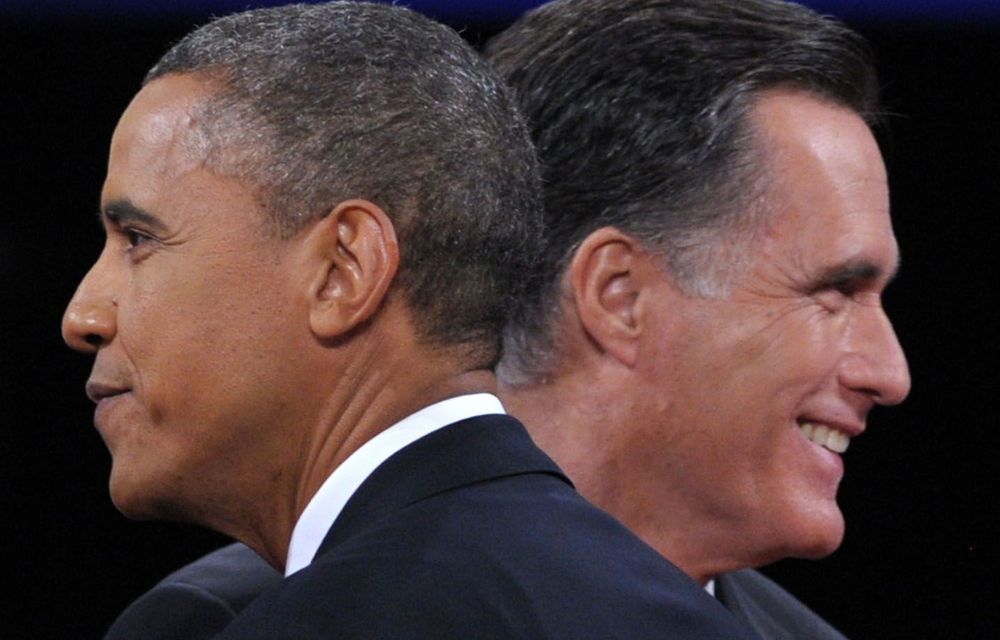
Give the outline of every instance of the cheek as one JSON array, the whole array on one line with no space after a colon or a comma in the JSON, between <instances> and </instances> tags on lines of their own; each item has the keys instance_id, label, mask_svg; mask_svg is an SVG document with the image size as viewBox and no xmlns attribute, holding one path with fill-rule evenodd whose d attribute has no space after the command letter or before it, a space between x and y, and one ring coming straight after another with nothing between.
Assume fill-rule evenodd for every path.
<instances>
[{"instance_id":1,"label":"cheek","mask_svg":"<svg viewBox=\"0 0 1000 640\"><path fill-rule=\"evenodd\" d=\"M745 373L747 388L752 389L758 403L769 400L787 409L788 403L798 403L802 396L823 389L834 374L839 355L844 328L842 319L823 310L811 306L794 310L777 318L760 331L749 337L733 349L735 361L741 363Z\"/></svg>"},{"instance_id":2,"label":"cheek","mask_svg":"<svg viewBox=\"0 0 1000 640\"><path fill-rule=\"evenodd\" d=\"M775 359L780 366L776 367L776 384L805 393L823 390L835 379L837 365L841 356L845 326L843 318L821 311L795 322L784 325L775 340Z\"/></svg>"},{"instance_id":3,"label":"cheek","mask_svg":"<svg viewBox=\"0 0 1000 640\"><path fill-rule=\"evenodd\" d=\"M707 433L711 433L719 455L749 469L772 466L775 451L782 449L790 438L794 443L796 422L804 401L827 387L836 365L836 333L828 322L812 314L791 312L778 317L766 318L747 315L714 325L715 331L702 332L689 341L687 347L676 354L685 363L684 374L675 384L691 399L684 419L690 424L698 424Z\"/></svg>"},{"instance_id":4,"label":"cheek","mask_svg":"<svg viewBox=\"0 0 1000 640\"><path fill-rule=\"evenodd\" d=\"M256 332L251 324L255 314L247 307L248 296L232 295L232 290L217 280L192 280L170 282L170 286L151 281L133 289L127 305L123 299L119 315L119 335L121 346L133 369L134 383L153 417L165 411L178 410L197 401L208 390L224 393L233 384L234 373L247 369L240 362L253 356L253 341Z\"/></svg>"}]
</instances>

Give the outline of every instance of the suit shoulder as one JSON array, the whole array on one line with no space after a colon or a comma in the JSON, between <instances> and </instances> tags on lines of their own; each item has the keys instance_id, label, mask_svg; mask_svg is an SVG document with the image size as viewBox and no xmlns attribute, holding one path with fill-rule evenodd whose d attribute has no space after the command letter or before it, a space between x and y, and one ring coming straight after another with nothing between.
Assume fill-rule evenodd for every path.
<instances>
[{"instance_id":1,"label":"suit shoulder","mask_svg":"<svg viewBox=\"0 0 1000 640\"><path fill-rule=\"evenodd\" d=\"M280 583L283 576L249 548L239 543L234 543L210 553L167 576L153 590L169 586L187 587L202 591L207 595L215 597L237 610L241 609L263 591Z\"/></svg>"},{"instance_id":2,"label":"suit shoulder","mask_svg":"<svg viewBox=\"0 0 1000 640\"><path fill-rule=\"evenodd\" d=\"M606 515L556 485L551 499L539 497L517 485L536 481L518 476L496 483L505 487L479 485L419 502L378 520L336 546L321 551L312 564L254 603L227 631L224 638L394 638L516 638L563 639L589 637L637 640L648 638L752 638L717 601Z\"/></svg>"},{"instance_id":3,"label":"suit shoulder","mask_svg":"<svg viewBox=\"0 0 1000 640\"><path fill-rule=\"evenodd\" d=\"M172 573L126 608L109 628L104 640L124 640L139 637L155 640L211 638L231 622L240 611L263 591L281 582L282 576L244 545L234 544L215 551Z\"/></svg>"},{"instance_id":4,"label":"suit shoulder","mask_svg":"<svg viewBox=\"0 0 1000 640\"><path fill-rule=\"evenodd\" d=\"M844 636L803 603L779 585L758 571L751 569L745 569L722 574L716 578L716 594L720 601L737 617L753 629L763 638L770 640L808 638L823 640L847 640Z\"/></svg>"},{"instance_id":5,"label":"suit shoulder","mask_svg":"<svg viewBox=\"0 0 1000 640\"><path fill-rule=\"evenodd\" d=\"M210 638L223 629L237 614L230 605L213 594L195 585L170 583L158 585L133 602L118 617L105 634L105 640L128 640L140 637L151 640L192 639Z\"/></svg>"}]
</instances>

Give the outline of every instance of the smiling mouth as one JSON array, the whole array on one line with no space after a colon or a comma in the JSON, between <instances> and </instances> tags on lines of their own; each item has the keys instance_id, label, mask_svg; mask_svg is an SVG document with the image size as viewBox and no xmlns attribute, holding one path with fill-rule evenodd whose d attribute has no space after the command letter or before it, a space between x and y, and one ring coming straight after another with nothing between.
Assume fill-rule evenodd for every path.
<instances>
[{"instance_id":1,"label":"smiling mouth","mask_svg":"<svg viewBox=\"0 0 1000 640\"><path fill-rule=\"evenodd\" d=\"M803 421L799 423L799 429L810 441L823 447L835 453L842 454L847 450L849 444L850 436L844 432L829 427L825 425L816 423Z\"/></svg>"}]
</instances>

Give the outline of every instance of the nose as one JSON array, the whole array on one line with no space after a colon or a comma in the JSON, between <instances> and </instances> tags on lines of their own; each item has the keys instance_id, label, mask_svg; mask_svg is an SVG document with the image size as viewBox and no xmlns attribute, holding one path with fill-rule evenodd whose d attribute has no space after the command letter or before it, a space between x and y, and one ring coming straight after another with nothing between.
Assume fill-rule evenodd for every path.
<instances>
[{"instance_id":1,"label":"nose","mask_svg":"<svg viewBox=\"0 0 1000 640\"><path fill-rule=\"evenodd\" d=\"M62 322L62 336L67 345L73 349L85 353L95 353L100 347L113 341L117 327L117 298L110 279L101 269L100 258L80 283L64 314Z\"/></svg>"},{"instance_id":2,"label":"nose","mask_svg":"<svg viewBox=\"0 0 1000 640\"><path fill-rule=\"evenodd\" d=\"M851 352L854 357L845 360L845 365L842 369L842 381L849 387L870 395L876 403L883 405L894 405L903 401L909 393L911 380L905 355L889 319L880 304L865 308L851 332Z\"/></svg>"}]
</instances>

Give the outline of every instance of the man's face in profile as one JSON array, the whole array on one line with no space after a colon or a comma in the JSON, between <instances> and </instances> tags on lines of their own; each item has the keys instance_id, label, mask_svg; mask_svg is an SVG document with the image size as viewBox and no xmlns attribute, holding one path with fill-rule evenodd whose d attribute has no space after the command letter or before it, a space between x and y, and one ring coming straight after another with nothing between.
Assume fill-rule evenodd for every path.
<instances>
[{"instance_id":1,"label":"man's face in profile","mask_svg":"<svg viewBox=\"0 0 1000 640\"><path fill-rule=\"evenodd\" d=\"M649 300L661 325L644 346L643 378L650 382L654 413L641 437L634 438L633 465L652 475L647 485L684 497L688 512L727 531L740 531L747 548L731 550L738 555L761 550L761 563L785 556L822 556L836 549L845 527L835 497L844 470L841 456L851 439L864 431L866 416L874 404L897 404L907 395L910 384L906 361L881 304L881 293L896 269L898 255L889 217L887 182L881 156L867 127L855 113L801 93L776 91L759 98L753 118L770 160L771 187L765 206L771 213L752 241L749 264L733 277L730 295L723 298L653 295Z\"/></svg>"},{"instance_id":2,"label":"man's face in profile","mask_svg":"<svg viewBox=\"0 0 1000 640\"><path fill-rule=\"evenodd\" d=\"M62 321L64 337L71 347L97 355L86 391L97 404L94 423L112 454L111 495L118 508L131 517L186 517L185 505L204 502L205 493L232 488L233 478L250 477L251 466L260 463L249 452L267 449L296 409L286 388L297 383L285 376L295 340L305 339L292 329L294 302L286 266L292 258L292 244L276 240L264 232L252 193L236 180L207 170L193 141L206 91L204 83L185 75L167 75L144 87L123 115L113 136L101 205L107 240L99 259L81 283Z\"/></svg>"}]
</instances>

